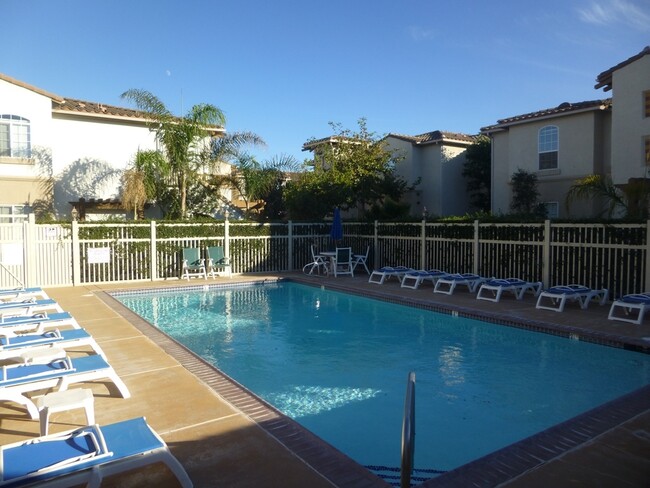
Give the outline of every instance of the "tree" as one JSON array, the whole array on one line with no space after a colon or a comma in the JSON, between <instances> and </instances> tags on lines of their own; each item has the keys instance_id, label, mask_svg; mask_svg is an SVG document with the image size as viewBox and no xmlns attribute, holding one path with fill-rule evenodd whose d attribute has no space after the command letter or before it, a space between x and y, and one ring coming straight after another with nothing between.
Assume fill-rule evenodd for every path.
<instances>
[{"instance_id":1,"label":"tree","mask_svg":"<svg viewBox=\"0 0 650 488\"><path fill-rule=\"evenodd\" d=\"M144 206L147 200L147 193L145 183L145 173L132 169L127 169L122 176L122 203L126 209L132 208L134 213L134 220L137 220L140 212L144 210Z\"/></svg>"},{"instance_id":2,"label":"tree","mask_svg":"<svg viewBox=\"0 0 650 488\"><path fill-rule=\"evenodd\" d=\"M366 121L362 118L358 121L359 129L355 132L342 128L339 124L329 123L336 135L331 138L332 142L320 145L316 149L313 161L305 162L314 169L302 173L293 181L288 184L285 193L285 201L292 218L305 219L321 219L337 205L343 210L357 208L361 215L372 206L381 207L390 199L397 202L408 189L407 182L393 172L398 158L386 148L385 142L367 129Z\"/></svg>"},{"instance_id":3,"label":"tree","mask_svg":"<svg viewBox=\"0 0 650 488\"><path fill-rule=\"evenodd\" d=\"M122 97L135 103L139 110L145 112L149 120L148 125L155 134L156 138L163 148L167 166L161 173L166 172L172 181L177 192L178 206L178 215L183 219L187 214L187 195L188 185L195 181L206 163L210 163L210 159L205 157L206 147L215 128L225 126L225 117L219 108L210 104L199 104L192 107L187 114L181 117L174 116L157 97L145 90L132 89L123 93Z\"/></svg>"},{"instance_id":4,"label":"tree","mask_svg":"<svg viewBox=\"0 0 650 488\"><path fill-rule=\"evenodd\" d=\"M540 195L537 186L538 182L535 174L524 171L520 168L511 176L512 186L512 191L513 195L510 207L513 213L524 216L542 217L546 217L546 210L543 204L537 202Z\"/></svg>"},{"instance_id":5,"label":"tree","mask_svg":"<svg viewBox=\"0 0 650 488\"><path fill-rule=\"evenodd\" d=\"M467 179L466 187L470 196L470 203L473 208L479 211L489 212L491 208L491 142L490 138L484 135L480 135L476 139L467 149L465 153L466 161L461 175Z\"/></svg>"},{"instance_id":6,"label":"tree","mask_svg":"<svg viewBox=\"0 0 650 488\"><path fill-rule=\"evenodd\" d=\"M650 181L641 178L631 179L627 184L617 186L607 177L600 175L589 175L581 179L576 180L567 193L566 202L567 210L575 199L587 200L592 199L601 199L607 204L601 215L606 213L609 218L613 217L618 211L622 211L625 217L633 219L645 219L649 218L650 196Z\"/></svg>"}]
</instances>

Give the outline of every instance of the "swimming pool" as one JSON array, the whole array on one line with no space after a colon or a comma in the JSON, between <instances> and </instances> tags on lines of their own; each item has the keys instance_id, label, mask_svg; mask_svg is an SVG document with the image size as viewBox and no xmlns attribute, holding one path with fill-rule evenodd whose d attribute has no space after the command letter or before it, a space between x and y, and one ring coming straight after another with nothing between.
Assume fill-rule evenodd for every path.
<instances>
[{"instance_id":1,"label":"swimming pool","mask_svg":"<svg viewBox=\"0 0 650 488\"><path fill-rule=\"evenodd\" d=\"M276 285L252 286L196 292L161 293L156 295L116 296L123 303L362 464L399 465L400 428L406 376L411 369L417 373L417 406L416 467L448 470L649 383L650 357L644 355L397 305L290 283Z\"/></svg>"}]
</instances>

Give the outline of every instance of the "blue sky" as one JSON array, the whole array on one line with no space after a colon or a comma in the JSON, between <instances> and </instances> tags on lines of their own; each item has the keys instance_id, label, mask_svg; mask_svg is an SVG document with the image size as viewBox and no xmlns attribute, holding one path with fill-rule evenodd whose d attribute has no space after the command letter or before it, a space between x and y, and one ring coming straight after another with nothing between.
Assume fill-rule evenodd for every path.
<instances>
[{"instance_id":1,"label":"blue sky","mask_svg":"<svg viewBox=\"0 0 650 488\"><path fill-rule=\"evenodd\" d=\"M176 115L197 103L211 103L225 111L228 131L253 131L265 139L269 147L256 153L261 160L285 153L301 161L309 155L301 150L304 141L331 135L330 120L355 130L358 118L366 117L369 129L380 136L390 132L412 135L437 130L474 134L499 119L572 102L610 97L611 93L593 89L597 75L650 45L650 0L548 0L542 3L517 0L484 1L386 0L273 1L251 0L0 0L5 48L0 59L0 72L61 96L121 106L130 106L119 95L130 88L141 88L156 94Z\"/></svg>"}]
</instances>

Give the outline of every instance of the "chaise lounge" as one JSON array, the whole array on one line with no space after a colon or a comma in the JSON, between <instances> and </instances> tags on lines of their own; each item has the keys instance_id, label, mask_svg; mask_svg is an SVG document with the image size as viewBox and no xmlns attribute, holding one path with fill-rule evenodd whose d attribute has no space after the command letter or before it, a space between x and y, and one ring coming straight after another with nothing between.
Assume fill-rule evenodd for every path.
<instances>
[{"instance_id":1,"label":"chaise lounge","mask_svg":"<svg viewBox=\"0 0 650 488\"><path fill-rule=\"evenodd\" d=\"M447 277L448 273L435 269L429 270L413 270L405 273L401 281L401 287L404 287L414 289L418 289L420 285L423 281L431 281L434 286L439 278Z\"/></svg>"},{"instance_id":2,"label":"chaise lounge","mask_svg":"<svg viewBox=\"0 0 650 488\"><path fill-rule=\"evenodd\" d=\"M457 274L450 274L440 278L435 282L434 293L441 293L449 295L453 294L457 286L466 286L469 292L473 293L480 284L488 280L488 279L473 273L461 273Z\"/></svg>"},{"instance_id":3,"label":"chaise lounge","mask_svg":"<svg viewBox=\"0 0 650 488\"><path fill-rule=\"evenodd\" d=\"M485 300L495 302L499 302L501 297L504 292L512 292L517 300L521 300L526 292L531 291L537 297L541 291L542 287L542 282L531 282L516 278L511 278L499 279L493 278L481 284L476 298L480 300Z\"/></svg>"},{"instance_id":4,"label":"chaise lounge","mask_svg":"<svg viewBox=\"0 0 650 488\"><path fill-rule=\"evenodd\" d=\"M612 303L608 316L608 320L614 320L627 322L639 325L642 323L646 311L650 309L650 292L645 293L635 294L628 294L617 300ZM634 310L638 311L637 312L636 316L630 314ZM619 312L619 308L623 312L622 316Z\"/></svg>"},{"instance_id":5,"label":"chaise lounge","mask_svg":"<svg viewBox=\"0 0 650 488\"><path fill-rule=\"evenodd\" d=\"M66 349L66 348L88 346L95 352L106 359L106 357L103 351L91 335L85 329L73 329L61 331L56 329L54 330L34 334L4 335L0 329L0 360L11 358L36 351L41 351L51 349L55 347Z\"/></svg>"},{"instance_id":6,"label":"chaise lounge","mask_svg":"<svg viewBox=\"0 0 650 488\"><path fill-rule=\"evenodd\" d=\"M89 487L98 487L105 477L161 462L169 468L184 488L192 488L192 482L179 461L172 455L163 439L149 426L144 416L104 426L93 425L65 432L0 446L0 486L22 486L34 484L52 486L75 486L83 484Z\"/></svg>"},{"instance_id":7,"label":"chaise lounge","mask_svg":"<svg viewBox=\"0 0 650 488\"><path fill-rule=\"evenodd\" d=\"M540 293L536 304L536 309L543 309L561 312L564 310L567 301L577 301L580 305L581 309L586 309L592 300L597 299L600 305L605 305L608 295L608 289L603 289L595 290L583 285L576 284L555 286Z\"/></svg>"},{"instance_id":8,"label":"chaise lounge","mask_svg":"<svg viewBox=\"0 0 650 488\"><path fill-rule=\"evenodd\" d=\"M400 266L394 267L386 266L372 271L369 277L368 283L383 284L386 280L392 277L396 277L401 284L401 282L403 277L407 272L416 271L411 268Z\"/></svg>"},{"instance_id":9,"label":"chaise lounge","mask_svg":"<svg viewBox=\"0 0 650 488\"><path fill-rule=\"evenodd\" d=\"M129 398L130 394L127 387L107 361L101 355L91 355L86 357L57 359L45 364L24 364L3 366L0 381L0 401L11 401L25 406L33 419L39 418L38 410L33 400L26 396L25 393L52 388L65 391L72 384L107 379L113 382L123 398Z\"/></svg>"}]
</instances>

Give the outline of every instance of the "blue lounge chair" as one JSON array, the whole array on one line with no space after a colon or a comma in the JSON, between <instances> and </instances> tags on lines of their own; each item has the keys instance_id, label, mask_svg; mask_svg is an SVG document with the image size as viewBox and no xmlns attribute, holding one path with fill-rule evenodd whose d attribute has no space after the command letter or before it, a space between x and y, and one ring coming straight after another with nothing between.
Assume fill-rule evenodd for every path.
<instances>
[{"instance_id":1,"label":"blue lounge chair","mask_svg":"<svg viewBox=\"0 0 650 488\"><path fill-rule=\"evenodd\" d=\"M130 394L126 386L106 360L101 355L91 355L86 357L57 359L47 364L8 365L2 367L2 376L0 380L0 401L11 401L25 406L33 419L38 418L38 410L35 404L25 393L52 388L58 388L58 390L66 390L69 385L79 383L104 379L108 379L114 383L123 398L129 398Z\"/></svg>"},{"instance_id":2,"label":"blue lounge chair","mask_svg":"<svg viewBox=\"0 0 650 488\"><path fill-rule=\"evenodd\" d=\"M95 425L6 445L0 447L0 486L13 487L35 484L53 484L57 486L73 486L84 484L90 487L98 487L103 478L159 462L164 463L172 472L184 488L192 488L192 482L181 464L171 453L165 442L147 423L145 418L141 417L103 426Z\"/></svg>"},{"instance_id":3,"label":"blue lounge chair","mask_svg":"<svg viewBox=\"0 0 650 488\"><path fill-rule=\"evenodd\" d=\"M19 315L26 315L39 312L43 312L53 310L57 312L63 312L63 310L55 300L51 299L42 299L38 300L34 298L27 298L29 299L0 302L0 314L4 317Z\"/></svg>"},{"instance_id":4,"label":"blue lounge chair","mask_svg":"<svg viewBox=\"0 0 650 488\"><path fill-rule=\"evenodd\" d=\"M608 289L595 290L583 285L575 284L569 285L561 285L552 287L547 290L541 292L538 298L536 306L537 309L545 309L560 312L564 310L567 301L577 301L580 305L581 309L586 309L592 300L597 299L600 305L604 305L608 297Z\"/></svg>"},{"instance_id":5,"label":"blue lounge chair","mask_svg":"<svg viewBox=\"0 0 650 488\"><path fill-rule=\"evenodd\" d=\"M48 299L49 297L43 289L39 287L32 287L28 288L20 287L21 288L6 289L0 290L0 300L4 301L9 300L13 300L30 298L43 299Z\"/></svg>"},{"instance_id":6,"label":"blue lounge chair","mask_svg":"<svg viewBox=\"0 0 650 488\"><path fill-rule=\"evenodd\" d=\"M42 331L47 328L67 326L77 329L81 328L75 318L68 312L49 313L44 312L28 315L21 315L5 317L0 315L0 336L10 334L6 331L14 330L18 331L27 330L31 330Z\"/></svg>"},{"instance_id":7,"label":"blue lounge chair","mask_svg":"<svg viewBox=\"0 0 650 488\"><path fill-rule=\"evenodd\" d=\"M450 295L453 294L457 286L466 286L469 292L473 293L477 289L479 285L488 280L488 278L485 278L473 273L458 273L454 274L450 274L437 280L434 289L434 293L441 293Z\"/></svg>"},{"instance_id":8,"label":"blue lounge chair","mask_svg":"<svg viewBox=\"0 0 650 488\"><path fill-rule=\"evenodd\" d=\"M0 329L0 360L11 358L35 351L46 350L53 347L64 348L87 346L91 347L96 354L106 357L103 351L97 343L87 331L83 329L73 329L60 331L57 329L40 333L32 334L23 334L12 336L3 336Z\"/></svg>"},{"instance_id":9,"label":"blue lounge chair","mask_svg":"<svg viewBox=\"0 0 650 488\"><path fill-rule=\"evenodd\" d=\"M634 294L628 294L613 302L609 312L608 319L627 322L639 325L642 323L646 311L650 309L650 292L646 293ZM638 311L636 317L630 314L634 310ZM623 311L623 315L617 313L617 309L621 309Z\"/></svg>"},{"instance_id":10,"label":"blue lounge chair","mask_svg":"<svg viewBox=\"0 0 650 488\"><path fill-rule=\"evenodd\" d=\"M476 299L499 302L503 292L512 292L517 300L521 300L526 292L532 291L536 297L541 293L542 282L530 282L517 278L508 278L504 279L491 279L481 284Z\"/></svg>"},{"instance_id":11,"label":"blue lounge chair","mask_svg":"<svg viewBox=\"0 0 650 488\"><path fill-rule=\"evenodd\" d=\"M408 272L417 271L409 267L400 266L394 267L386 266L373 271L370 275L368 282L370 283L383 284L384 282L392 277L396 277L401 284L403 276Z\"/></svg>"},{"instance_id":12,"label":"blue lounge chair","mask_svg":"<svg viewBox=\"0 0 650 488\"><path fill-rule=\"evenodd\" d=\"M401 281L401 287L415 289L419 288L421 283L426 280L431 281L434 286L437 280L448 275L446 272L435 269L429 270L415 270L407 272L403 277Z\"/></svg>"}]
</instances>

